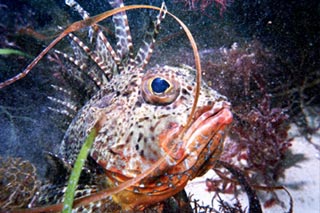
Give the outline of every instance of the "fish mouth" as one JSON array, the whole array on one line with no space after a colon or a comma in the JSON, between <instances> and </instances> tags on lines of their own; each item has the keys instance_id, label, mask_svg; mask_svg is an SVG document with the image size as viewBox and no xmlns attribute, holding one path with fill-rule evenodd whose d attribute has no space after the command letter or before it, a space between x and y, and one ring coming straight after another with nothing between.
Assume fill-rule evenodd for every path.
<instances>
[{"instance_id":1,"label":"fish mouth","mask_svg":"<svg viewBox=\"0 0 320 213\"><path fill-rule=\"evenodd\" d=\"M219 158L223 145L223 141L225 137L227 128L231 123L233 119L230 103L226 101L220 101L222 102L217 102L210 106L204 106L197 109L193 121L186 131L184 132L182 138L181 136L175 139L174 147L171 152L167 152L170 157L170 164L175 167L174 171L184 172L192 169L194 171L201 168L203 163L212 157Z\"/></svg>"},{"instance_id":2,"label":"fish mouth","mask_svg":"<svg viewBox=\"0 0 320 213\"><path fill-rule=\"evenodd\" d=\"M224 101L215 103L208 111L203 111L209 107L205 107L197 111L199 115L191 125L186 132L183 137L184 144L183 145L184 153L183 162L183 166L185 170L189 170L192 168L193 171L197 171L191 176L199 176L198 170L202 170L210 169L206 167L213 167L212 163L219 158L222 151L223 146L223 142L227 131L227 127L232 123L233 117L230 108L230 103Z\"/></svg>"},{"instance_id":3,"label":"fish mouth","mask_svg":"<svg viewBox=\"0 0 320 213\"><path fill-rule=\"evenodd\" d=\"M231 123L233 118L230 108L230 104L226 101L222 101L207 106L199 107L196 111L194 118L190 126L184 131L184 127L172 122L159 138L162 141L161 146L166 154L163 163L158 167L152 167L152 173L141 181L127 188L123 193L127 198L129 192L134 198L139 194L146 197L137 198L132 205L141 205L147 198L151 199L148 204L157 202L165 199L175 194L183 189L189 180L207 171L212 166L212 161L219 157L220 151L222 147L226 129ZM130 179L129 177L106 173L111 183L121 183ZM120 199L122 195L120 194L113 196Z\"/></svg>"},{"instance_id":4,"label":"fish mouth","mask_svg":"<svg viewBox=\"0 0 320 213\"><path fill-rule=\"evenodd\" d=\"M185 151L189 154L196 150L201 148L205 143L202 142L209 141L218 132L225 129L225 127L231 124L233 117L230 108L230 103L225 101L221 102L216 102L213 106L209 107L210 106L203 107L197 110L195 116L196 118L185 133L183 137Z\"/></svg>"}]
</instances>

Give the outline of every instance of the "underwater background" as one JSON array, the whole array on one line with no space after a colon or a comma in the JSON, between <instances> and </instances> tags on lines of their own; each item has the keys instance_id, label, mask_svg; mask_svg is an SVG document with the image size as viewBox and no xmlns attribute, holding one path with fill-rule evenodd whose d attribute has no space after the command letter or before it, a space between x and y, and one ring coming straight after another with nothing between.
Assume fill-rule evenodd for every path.
<instances>
[{"instance_id":1,"label":"underwater background","mask_svg":"<svg viewBox=\"0 0 320 213\"><path fill-rule=\"evenodd\" d=\"M286 170L293 167L304 168L306 164L313 166L315 184L316 188L309 190L318 190L315 196L319 194L320 159L319 155L320 149L319 133L320 115L320 1L310 1L234 0L166 0L167 9L185 22L195 38L200 52L204 80L213 88L228 97L233 106L235 119L221 160L232 163L243 160L245 164L235 165L251 174L252 185L262 184L267 186L282 182L286 177ZM49 109L55 106L47 97L55 97L56 92L51 85L59 82L59 70L61 66L55 59L53 54L49 54L23 79L5 88L0 90L0 157L20 157L33 163L37 168L40 177L44 174L46 166L42 152L51 152L56 153L70 120L67 116L63 116ZM61 31L58 26L64 28L73 22L81 19L78 14L65 5L64 1L32 0L0 0L0 82L4 81L22 71L53 39ZM193 55L189 44L181 29L170 18L166 18L163 22L151 64L187 65L193 66ZM134 42L143 36L151 15L157 15L154 11L140 10L127 13ZM98 14L112 8L105 1L94 0L90 1L77 1L92 15ZM203 182L203 191L218 190L225 193L232 191L232 184L222 179ZM150 0L148 1L125 1L125 5L136 4L149 4L160 7L162 0ZM262 201L266 208L280 202L277 196L268 196ZM319 197L315 197L310 212L320 212ZM299 191L305 183L301 182L286 186L288 190ZM292 147L303 140L306 145L299 146L300 152L293 152ZM68 49L68 41L58 44L57 49ZM306 146L311 146L312 152L303 150ZM213 182L217 188L207 189ZM286 200L284 210L290 206ZM88 98L83 97L81 106ZM110 20L105 22L106 26L110 26ZM10 49L20 52L2 51ZM298 136L302 140L293 140ZM307 164L312 159L314 164ZM228 175L225 171L219 171L223 174ZM298 200L295 205L301 205Z\"/></svg>"}]
</instances>

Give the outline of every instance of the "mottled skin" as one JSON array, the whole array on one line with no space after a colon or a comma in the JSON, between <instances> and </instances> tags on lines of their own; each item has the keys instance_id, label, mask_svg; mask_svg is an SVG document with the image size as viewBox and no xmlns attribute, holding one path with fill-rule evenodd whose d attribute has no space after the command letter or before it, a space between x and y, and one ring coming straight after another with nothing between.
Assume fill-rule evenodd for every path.
<instances>
[{"instance_id":1,"label":"mottled skin","mask_svg":"<svg viewBox=\"0 0 320 213\"><path fill-rule=\"evenodd\" d=\"M104 117L102 126L93 144L90 155L94 162L102 171L102 181L96 179L101 172L88 172L89 180L83 185L79 184L76 198L90 194L104 187L112 187L146 172L152 172L147 177L123 191L106 200L81 208L76 211L94 210L109 211L114 201L123 210L140 210L171 197L181 191L189 180L202 174L213 167L222 150L225 130L232 120L229 103L226 98L207 86L203 81L200 86L200 92L195 114L191 113L196 93L195 72L192 68L184 67L158 66L151 68L145 68L153 51L153 46L161 21L164 17L164 11L161 11L155 24L155 29L153 33L146 37L143 44L134 56L130 33L125 12L121 12L113 17L117 42L115 52L97 25L92 27L95 45L91 45L92 50L72 34L68 35L73 40L74 57L57 51L77 68L73 73L75 77L81 80L83 74L78 74L79 70L85 72L96 84L96 93L77 113L65 134L60 148L59 157L70 164L65 165L57 160L51 160L58 165L56 171L65 170L70 170L83 143L97 121ZM48 185L40 190L48 195L40 195L36 205L61 202L64 185L54 180L56 186ZM84 19L90 15L75 2L68 0L68 5L75 8ZM124 4L119 0L109 1L113 7L120 7ZM88 66L88 60L95 62L95 68ZM165 159L158 167L154 166L158 161ZM165 82L163 87L158 85L158 81ZM54 196L50 190L57 193Z\"/></svg>"},{"instance_id":2,"label":"mottled skin","mask_svg":"<svg viewBox=\"0 0 320 213\"><path fill-rule=\"evenodd\" d=\"M114 77L110 83L102 88L80 111L69 127L64 137L60 152L63 158L73 162L82 144L78 141L84 141L93 126L102 115L107 118L95 141L90 155L98 162L106 164L106 169L115 172L121 173L129 177L134 177L147 169L161 157L165 155L166 151L161 148L161 143L159 139L160 134L169 129L174 124L182 127L186 125L187 119L190 113L194 97L194 85L195 71L182 68L164 66L166 67L155 67L145 71L137 69L131 73ZM156 77L162 77L173 85L170 92L173 97L167 104L160 101L149 101L149 99L158 97L148 87L148 82ZM203 83L199 101L199 109L204 106L211 106L214 104L219 104L227 99L220 95ZM161 94L160 96L167 97L168 95Z\"/></svg>"},{"instance_id":3,"label":"mottled skin","mask_svg":"<svg viewBox=\"0 0 320 213\"><path fill-rule=\"evenodd\" d=\"M232 122L232 117L227 99L210 88L202 81L197 107L194 115L190 115L196 93L195 75L196 71L190 68L184 67L157 66L152 68L146 68L159 27L161 20L164 16L160 13L152 36L146 37L144 43L134 59L133 48L126 14L123 12L112 17L116 28L116 35L118 39L116 51L111 50L98 33L96 51L91 51L71 35L73 39L99 66L106 74L106 79L111 79L108 83L102 79L96 81L99 86L99 90L85 105L78 113L70 125L64 137L60 150L60 156L72 165L85 139L95 124L102 116L105 120L94 142L90 155L104 170L109 186L116 186L122 182L153 169L152 173L137 184L130 187L126 190L113 196L113 200L124 209L142 209L152 204L166 199L182 190L188 181L212 168L216 159L218 159L223 147L224 130ZM152 83L157 78L164 80L168 86L164 91L155 92ZM114 8L123 5L121 1L109 1ZM162 158L166 159L157 169L152 166ZM188 119L192 116L191 126L187 126ZM82 16L86 17L86 12L78 11Z\"/></svg>"},{"instance_id":4,"label":"mottled skin","mask_svg":"<svg viewBox=\"0 0 320 213\"><path fill-rule=\"evenodd\" d=\"M119 174L129 178L135 177L151 168L154 163L162 157L166 156L166 167L157 172L157 185L167 184L167 188L176 183L162 177L166 171L170 175L190 175L185 181L198 175L199 169L206 170L214 165L203 165L219 157L222 148L223 132L217 132L224 129L231 122L231 114L225 111L218 117L219 127L210 133L210 138L220 136L213 141L203 142L203 145L198 145L197 150L193 150L193 145L183 144L183 140L177 142L177 137L169 138L170 130L176 129L178 134L186 124L194 99L194 85L195 70L165 66L163 67L155 67L148 70L134 69L131 73L115 76L110 83L102 88L80 111L66 132L60 152L63 158L73 162L82 144L90 130L100 117L105 116L106 120L95 141L90 154L109 174ZM220 95L203 83L201 87L197 113L214 107L217 112L229 107L225 97ZM157 76L165 79L173 86L167 94L154 94L148 84ZM184 153L175 154L167 151L176 145ZM182 163L178 163L188 148L191 156L187 157ZM144 181L145 185L149 183L154 184L154 176ZM141 191L143 187L136 186L133 190ZM159 189L155 188L147 192L151 193ZM194 160L194 153L198 159L201 154L201 159ZM212 145L215 150L210 150ZM173 141L166 141L167 138ZM204 149L203 153L199 149ZM182 185L187 183L182 181Z\"/></svg>"}]
</instances>

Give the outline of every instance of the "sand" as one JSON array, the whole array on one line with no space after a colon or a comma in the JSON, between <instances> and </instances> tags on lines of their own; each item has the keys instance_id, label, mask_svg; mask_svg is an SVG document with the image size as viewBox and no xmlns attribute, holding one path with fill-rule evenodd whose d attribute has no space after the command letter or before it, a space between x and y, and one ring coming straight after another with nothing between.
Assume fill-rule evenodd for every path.
<instances>
[{"instance_id":1,"label":"sand","mask_svg":"<svg viewBox=\"0 0 320 213\"><path fill-rule=\"evenodd\" d=\"M311 137L312 144L303 137L298 134L296 126L293 124L289 132L289 136L294 137L294 139L290 148L291 153L288 157L288 163L295 163L286 169L284 178L279 180L279 185L282 185L286 187L290 193L293 199L293 212L298 213L320 213L320 150L317 149L316 146L320 147L320 131L319 131ZM200 204L208 205L212 206L212 198L214 194L213 192L207 192L205 182L206 178L210 178L215 177L215 173L212 170L203 176L195 179L187 185L186 190L188 194L193 194L192 198L198 199ZM263 209L263 212L287 212L289 207L289 196L283 191L278 191L277 194L284 203L286 205L282 207L278 205L268 208ZM242 196L243 200L241 201L243 207L247 205L246 196ZM218 201L214 200L213 205L214 209L219 210ZM229 199L231 204L235 202L229 195L223 198L227 200Z\"/></svg>"}]
</instances>

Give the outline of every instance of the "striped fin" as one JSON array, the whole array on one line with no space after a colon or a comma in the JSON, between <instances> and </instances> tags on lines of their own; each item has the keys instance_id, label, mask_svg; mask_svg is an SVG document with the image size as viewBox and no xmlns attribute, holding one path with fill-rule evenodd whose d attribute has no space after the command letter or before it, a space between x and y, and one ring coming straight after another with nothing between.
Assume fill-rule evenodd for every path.
<instances>
[{"instance_id":1,"label":"striped fin","mask_svg":"<svg viewBox=\"0 0 320 213\"><path fill-rule=\"evenodd\" d=\"M110 80L114 74L118 74L117 66L119 66L121 62L119 57L115 51L113 49L106 37L100 29L98 32L96 43L96 54L102 59L103 63L100 67L103 71L108 80Z\"/></svg>"},{"instance_id":2,"label":"striped fin","mask_svg":"<svg viewBox=\"0 0 320 213\"><path fill-rule=\"evenodd\" d=\"M69 6L71 8L78 12L79 14L83 19L84 20L89 18L90 16L90 15L87 11L83 9L79 3L74 0L65 0L65 4ZM93 35L94 29L91 25L91 27L89 27L89 33L88 31L90 40L91 43L93 39Z\"/></svg>"},{"instance_id":3,"label":"striped fin","mask_svg":"<svg viewBox=\"0 0 320 213\"><path fill-rule=\"evenodd\" d=\"M79 86L83 88L85 88L89 91L93 89L95 91L97 88L96 84L91 84L93 83L88 84L88 74L84 72L87 68L88 67L86 62L87 60L86 58L77 56L78 54L71 55L60 51L55 49L54 53L51 57L50 55L50 60L55 62L60 65L61 69L60 71L66 81L76 81ZM65 63L65 61L61 61L61 57L59 56L61 56L69 63ZM76 45L71 43L71 48L75 48ZM54 87L58 92L62 92L55 88ZM64 96L67 94L63 92ZM88 87L86 86L91 85ZM90 81L92 81L91 78Z\"/></svg>"},{"instance_id":4,"label":"striped fin","mask_svg":"<svg viewBox=\"0 0 320 213\"><path fill-rule=\"evenodd\" d=\"M116 44L117 53L120 58L122 62L122 66L126 67L131 64L132 66L134 63L134 57L132 39L128 22L128 20L127 16L125 12L121 12L117 14L116 13L113 17L113 21L115 26L115 33L117 40L117 46ZM110 0L109 2L112 7L114 8L123 7L124 5L122 0ZM121 71L124 69L121 66L117 68Z\"/></svg>"},{"instance_id":5,"label":"striped fin","mask_svg":"<svg viewBox=\"0 0 320 213\"><path fill-rule=\"evenodd\" d=\"M102 55L92 51L89 47L82 42L78 37L71 33L70 32L69 36L95 63L95 64L104 72L102 73L108 75L103 77L109 80L108 77L107 77L110 73L110 72L108 65L107 67L105 62L109 59L108 55L106 55L106 59L102 58L104 56ZM97 70L92 69L88 69L88 74L96 84L97 86L101 88L101 87L105 82L104 83L104 78L99 76L97 72L94 72ZM107 54L107 52L103 52L106 54Z\"/></svg>"},{"instance_id":6,"label":"striped fin","mask_svg":"<svg viewBox=\"0 0 320 213\"><path fill-rule=\"evenodd\" d=\"M49 85L60 94L54 96L56 97L48 96L47 97L52 103L51 107L47 107L49 110L62 116L63 116L63 119L61 125L65 126L69 126L72 120L77 114L79 109L82 105L77 102L79 101L73 101L78 99L76 94L73 94L72 88L71 90L53 84Z\"/></svg>"},{"instance_id":7,"label":"striped fin","mask_svg":"<svg viewBox=\"0 0 320 213\"><path fill-rule=\"evenodd\" d=\"M55 52L56 53L63 56L63 57L76 66L81 70L83 71L84 70L87 68L87 64L85 63L81 60L77 59L76 58L69 55L65 53L58 50L54 50Z\"/></svg>"},{"instance_id":8,"label":"striped fin","mask_svg":"<svg viewBox=\"0 0 320 213\"><path fill-rule=\"evenodd\" d=\"M72 111L77 112L77 107L73 104L70 102L59 99L49 96L48 95L48 99L50 99L50 100L62 105L66 107Z\"/></svg>"},{"instance_id":9,"label":"striped fin","mask_svg":"<svg viewBox=\"0 0 320 213\"><path fill-rule=\"evenodd\" d=\"M61 87L55 85L51 85L52 87L63 95L63 99L59 99L54 97L48 96L47 98L55 103L56 103L61 106L62 106L62 108L60 107L58 108L48 107L48 109L55 112L60 114L65 115L70 118L73 118L76 114L78 110L78 108L75 104L70 101L71 96L71 92Z\"/></svg>"},{"instance_id":10,"label":"striped fin","mask_svg":"<svg viewBox=\"0 0 320 213\"><path fill-rule=\"evenodd\" d=\"M50 107L47 108L53 112L66 116L70 119L73 119L75 116L76 115L69 112L69 111L65 109L61 109Z\"/></svg>"},{"instance_id":11,"label":"striped fin","mask_svg":"<svg viewBox=\"0 0 320 213\"><path fill-rule=\"evenodd\" d=\"M83 49L98 66L104 73L108 82L112 78L115 68L115 64L120 65L121 59L115 52L105 36L104 35L98 25L94 25L89 28L89 37L91 44L95 35L96 35L96 45L94 53L86 46L82 44L85 44L75 37L71 38ZM76 1L72 0L66 0L65 3L79 13L84 20L89 18L90 14L81 7ZM102 82L98 82L98 78L92 77L93 73L91 76L98 86L101 88Z\"/></svg>"},{"instance_id":12,"label":"striped fin","mask_svg":"<svg viewBox=\"0 0 320 213\"><path fill-rule=\"evenodd\" d=\"M90 17L89 13L82 8L79 4L79 3L73 0L65 0L65 4L72 8L79 13L82 18L85 19L89 18Z\"/></svg>"},{"instance_id":13,"label":"striped fin","mask_svg":"<svg viewBox=\"0 0 320 213\"><path fill-rule=\"evenodd\" d=\"M72 95L71 91L68 90L63 88L56 85L51 84L51 87L55 89L56 91L60 92L69 97L73 96Z\"/></svg>"},{"instance_id":14,"label":"striped fin","mask_svg":"<svg viewBox=\"0 0 320 213\"><path fill-rule=\"evenodd\" d=\"M164 3L162 3L161 9L157 17L157 20L153 22L152 21L153 27L153 31L149 32L151 31L146 32L146 34L144 38L142 46L140 47L135 59L135 61L136 65L140 66L143 68L149 63L151 56L153 52L155 41L156 43L156 38L159 33L161 21L165 18L166 13L167 9Z\"/></svg>"}]
</instances>

